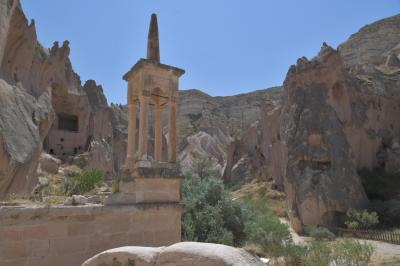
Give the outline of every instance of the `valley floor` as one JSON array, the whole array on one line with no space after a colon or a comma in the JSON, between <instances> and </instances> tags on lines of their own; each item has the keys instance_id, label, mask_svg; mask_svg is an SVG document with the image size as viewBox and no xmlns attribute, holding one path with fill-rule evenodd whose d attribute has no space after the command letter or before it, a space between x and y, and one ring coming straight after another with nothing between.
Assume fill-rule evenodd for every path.
<instances>
[{"instance_id":1,"label":"valley floor","mask_svg":"<svg viewBox=\"0 0 400 266\"><path fill-rule=\"evenodd\" d=\"M369 243L374 246L375 250L375 252L372 258L372 265L387 266L400 266L400 245L397 245L378 241L366 240L364 240L368 243Z\"/></svg>"}]
</instances>

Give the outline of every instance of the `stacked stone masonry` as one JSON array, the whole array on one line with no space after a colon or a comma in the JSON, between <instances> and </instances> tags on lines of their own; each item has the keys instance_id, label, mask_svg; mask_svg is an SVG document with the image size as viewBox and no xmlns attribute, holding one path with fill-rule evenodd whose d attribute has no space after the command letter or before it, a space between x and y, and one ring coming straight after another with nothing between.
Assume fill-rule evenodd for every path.
<instances>
[{"instance_id":1,"label":"stacked stone masonry","mask_svg":"<svg viewBox=\"0 0 400 266\"><path fill-rule=\"evenodd\" d=\"M180 205L164 203L158 204L141 204L121 206L88 205L84 206L36 206L0 207L0 265L5 266L34 265L47 266L69 266L80 265L87 259L102 251L115 247L140 245L145 246L160 246L169 245L180 241L181 234L180 221L182 209Z\"/></svg>"}]
</instances>

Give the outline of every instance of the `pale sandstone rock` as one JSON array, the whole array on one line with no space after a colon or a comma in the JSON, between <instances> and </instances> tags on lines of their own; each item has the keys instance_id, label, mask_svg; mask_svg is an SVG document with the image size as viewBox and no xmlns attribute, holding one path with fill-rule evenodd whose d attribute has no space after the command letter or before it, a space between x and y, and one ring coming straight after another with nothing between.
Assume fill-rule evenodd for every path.
<instances>
[{"instance_id":1,"label":"pale sandstone rock","mask_svg":"<svg viewBox=\"0 0 400 266\"><path fill-rule=\"evenodd\" d=\"M134 260L134 266L154 266L157 258L160 253L165 247L156 248L150 247L135 247L127 246L108 250L96 255L83 263L82 266L86 266L115 265L129 265L129 262L133 263Z\"/></svg>"},{"instance_id":2,"label":"pale sandstone rock","mask_svg":"<svg viewBox=\"0 0 400 266\"><path fill-rule=\"evenodd\" d=\"M346 42L339 46L339 50L343 57L346 65L356 65L369 63L378 64L383 64L389 51L397 46L400 42L400 15L396 15L391 17L380 20L369 25L367 25L362 28L356 33L351 36Z\"/></svg>"},{"instance_id":3,"label":"pale sandstone rock","mask_svg":"<svg viewBox=\"0 0 400 266\"><path fill-rule=\"evenodd\" d=\"M189 265L198 266L234 266L257 265L261 266L265 265L261 260L251 255L244 250L224 245L207 243L187 242L181 242L165 248L157 258L156 265L169 266Z\"/></svg>"},{"instance_id":4,"label":"pale sandstone rock","mask_svg":"<svg viewBox=\"0 0 400 266\"><path fill-rule=\"evenodd\" d=\"M184 150L181 151L178 158L183 171L191 170L191 167L196 160L205 159L209 160L221 171L226 159L226 155L222 144L228 142L227 137L221 132L217 130L217 134L211 135L205 132L201 131L191 136L187 137L187 145Z\"/></svg>"},{"instance_id":5,"label":"pale sandstone rock","mask_svg":"<svg viewBox=\"0 0 400 266\"><path fill-rule=\"evenodd\" d=\"M39 193L41 190L49 185L49 181L47 177L41 176L39 176L38 180L38 184L33 188L32 193L33 194Z\"/></svg>"},{"instance_id":6,"label":"pale sandstone rock","mask_svg":"<svg viewBox=\"0 0 400 266\"><path fill-rule=\"evenodd\" d=\"M31 192L34 186L37 182L36 171L42 148L41 144L48 131L51 124L54 118L54 114L51 105L50 93L46 92L37 99L18 88L7 84L4 80L0 79L0 182L0 199L13 192L17 193L22 191Z\"/></svg>"},{"instance_id":7,"label":"pale sandstone rock","mask_svg":"<svg viewBox=\"0 0 400 266\"><path fill-rule=\"evenodd\" d=\"M344 100L347 92L347 77L339 53L325 44L316 58L310 61L299 60L296 66L291 66L284 83L284 100L281 115L281 137L284 142L287 155L287 160L285 170L285 187L288 203L288 213L293 226L296 231L301 231L301 224L333 226L346 213L347 209L364 207L368 201L352 158L352 152L351 147L348 143L343 126L348 117L339 113L347 108L348 101ZM340 90L333 92L334 98L330 98L331 90Z\"/></svg>"},{"instance_id":8,"label":"pale sandstone rock","mask_svg":"<svg viewBox=\"0 0 400 266\"><path fill-rule=\"evenodd\" d=\"M46 130L42 122L43 131L40 136L41 140L32 141L28 138L20 139L20 143L27 144L25 148L16 151L20 157L24 157L24 149L30 149L32 145L37 145L38 154L30 157L31 170L10 163L10 167L0 167L0 172L8 173L9 169L13 168L14 173L8 174L10 180L8 185L3 186L3 190L7 190L18 193L28 193L32 188L31 183L35 183L35 173L42 144L45 151L69 161L68 157L88 151L90 142L95 141L106 143L108 152L101 160L102 169L109 177L119 171L120 165L114 168L113 151L113 130L111 126L110 109L104 96L101 86L90 80L82 86L79 76L73 71L69 56L70 50L68 41L64 41L61 46L56 41L51 49L43 48L37 40L34 20L29 23L24 14L18 0L0 1L0 78L10 85L16 86L22 91L43 102L46 94L49 96L45 106L57 115L49 117L48 124L51 128ZM94 155L89 150L88 168L95 167L101 152L105 150L93 149ZM77 122L73 127L65 131L65 119ZM27 180L26 188L17 183L23 178ZM0 95L3 100L5 92L0 89ZM2 142L9 142L3 135ZM24 122L16 120L16 125ZM24 104L17 102L16 107ZM13 182L17 182L13 190ZM32 130L32 137L36 132ZM36 108L42 108L39 104Z\"/></svg>"},{"instance_id":9,"label":"pale sandstone rock","mask_svg":"<svg viewBox=\"0 0 400 266\"><path fill-rule=\"evenodd\" d=\"M88 203L88 198L82 195L72 195L72 196L65 199L64 204L65 205L69 206L84 205Z\"/></svg>"},{"instance_id":10,"label":"pale sandstone rock","mask_svg":"<svg viewBox=\"0 0 400 266\"><path fill-rule=\"evenodd\" d=\"M126 265L134 261L135 265L176 266L190 265L193 266L249 266L247 265L261 266L265 265L261 260L251 255L244 250L224 245L208 243L188 242L181 242L168 247L155 248L133 247L123 247L106 251L101 253L86 261L82 266L119 265Z\"/></svg>"},{"instance_id":11,"label":"pale sandstone rock","mask_svg":"<svg viewBox=\"0 0 400 266\"><path fill-rule=\"evenodd\" d=\"M395 67L399 68L400 66L400 60L396 54L394 53L390 53L390 54L387 58L385 64L387 66L391 67Z\"/></svg>"},{"instance_id":12,"label":"pale sandstone rock","mask_svg":"<svg viewBox=\"0 0 400 266\"><path fill-rule=\"evenodd\" d=\"M61 161L58 159L48 154L44 153L42 153L39 160L39 165L40 169L49 173L53 174L57 174L60 166L61 165Z\"/></svg>"}]
</instances>

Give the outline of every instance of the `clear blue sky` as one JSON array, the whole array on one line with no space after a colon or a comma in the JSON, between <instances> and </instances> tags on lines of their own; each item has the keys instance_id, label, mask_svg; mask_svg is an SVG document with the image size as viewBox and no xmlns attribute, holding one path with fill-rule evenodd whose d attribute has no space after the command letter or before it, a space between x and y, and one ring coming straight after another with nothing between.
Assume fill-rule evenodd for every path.
<instances>
[{"instance_id":1,"label":"clear blue sky","mask_svg":"<svg viewBox=\"0 0 400 266\"><path fill-rule=\"evenodd\" d=\"M71 60L76 72L81 76L82 82L88 79L94 79L102 85L109 102L126 103L126 84L121 78L139 58L145 57L147 33L151 13L157 13L160 33L161 62L185 69L187 73L181 78L180 89L198 88L212 95L232 95L282 84L289 66L302 56L313 57L319 50L324 41L335 47L364 25L386 17L400 13L400 0L339 0L335 1L321 0L204 0L198 1L178 0L21 0L26 17L35 19L39 41L46 47L51 47L54 41L70 40Z\"/></svg>"}]
</instances>

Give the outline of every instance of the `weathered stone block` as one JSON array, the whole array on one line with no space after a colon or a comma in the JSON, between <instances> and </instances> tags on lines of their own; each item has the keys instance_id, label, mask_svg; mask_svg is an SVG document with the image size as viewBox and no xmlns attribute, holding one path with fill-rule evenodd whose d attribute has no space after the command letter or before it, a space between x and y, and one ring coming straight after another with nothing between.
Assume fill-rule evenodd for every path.
<instances>
[{"instance_id":1,"label":"weathered stone block","mask_svg":"<svg viewBox=\"0 0 400 266\"><path fill-rule=\"evenodd\" d=\"M8 242L6 243L4 242L0 244L0 256L1 260L7 260L24 258L28 257L29 253L28 247L26 243L21 241L17 241L19 242Z\"/></svg>"},{"instance_id":2,"label":"weathered stone block","mask_svg":"<svg viewBox=\"0 0 400 266\"><path fill-rule=\"evenodd\" d=\"M44 223L40 225L27 226L23 229L22 233L22 237L24 240L39 239L48 239L48 232L47 227Z\"/></svg>"}]
</instances>

